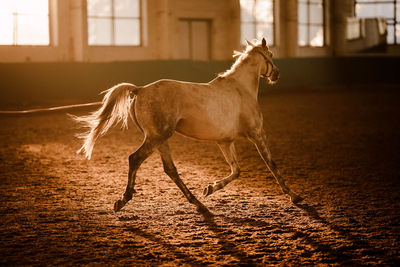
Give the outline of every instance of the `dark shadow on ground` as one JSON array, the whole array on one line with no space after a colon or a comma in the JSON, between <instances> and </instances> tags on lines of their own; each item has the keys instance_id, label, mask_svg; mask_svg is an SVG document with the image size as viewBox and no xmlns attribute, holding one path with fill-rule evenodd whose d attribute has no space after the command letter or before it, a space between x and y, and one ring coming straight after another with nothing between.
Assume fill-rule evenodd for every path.
<instances>
[{"instance_id":1,"label":"dark shadow on ground","mask_svg":"<svg viewBox=\"0 0 400 267\"><path fill-rule=\"evenodd\" d=\"M165 248L169 252L168 255L171 259L181 259L185 263L189 263L195 265L200 265L198 266L205 264L201 261L199 261L187 254L178 249L178 247L172 244L167 242L162 238L154 234L136 227L128 227L124 229L132 234L140 236Z\"/></svg>"},{"instance_id":2,"label":"dark shadow on ground","mask_svg":"<svg viewBox=\"0 0 400 267\"><path fill-rule=\"evenodd\" d=\"M204 216L204 221L206 224L207 228L213 232L215 236L218 240L218 242L221 246L221 254L228 254L238 259L239 263L248 266L254 266L258 264L254 259L244 251L240 249L240 244L234 243L229 240L231 235L236 234L230 229L225 228L221 225L218 225L215 221L215 216Z\"/></svg>"},{"instance_id":3,"label":"dark shadow on ground","mask_svg":"<svg viewBox=\"0 0 400 267\"><path fill-rule=\"evenodd\" d=\"M339 251L335 250L336 257L338 257L338 260L342 260L346 259L345 263L352 263L352 258L359 257L351 252L358 249L364 249L364 255L374 256L384 258L386 264L393 264L398 263L398 259L391 257L387 251L383 249L377 247L373 245L368 241L353 234L351 228L356 228L358 229L362 227L352 218L348 218L352 225L351 227L343 226L331 223L327 219L323 218L313 206L308 204L297 204L296 206L305 212L309 216L315 220L327 226L331 229L335 231L346 239L352 243L352 245L346 247L346 251ZM307 238L307 241L311 244L315 246L320 246L319 242L311 238Z\"/></svg>"}]
</instances>

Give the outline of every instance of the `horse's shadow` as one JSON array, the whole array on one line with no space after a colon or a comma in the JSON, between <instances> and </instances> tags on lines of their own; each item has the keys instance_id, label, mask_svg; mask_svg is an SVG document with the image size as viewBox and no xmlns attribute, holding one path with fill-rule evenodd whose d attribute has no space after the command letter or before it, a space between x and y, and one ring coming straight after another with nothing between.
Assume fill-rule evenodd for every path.
<instances>
[{"instance_id":1,"label":"horse's shadow","mask_svg":"<svg viewBox=\"0 0 400 267\"><path fill-rule=\"evenodd\" d=\"M324 242L314 235L312 233L310 234L303 230L294 227L287 224L271 224L264 221L250 218L242 218L234 217L218 216L224 221L230 224L234 224L238 227L242 227L246 225L257 228L262 227L271 228L271 232L276 230L284 232L291 232L295 236L300 237L306 243L312 247L316 250L323 253L326 257L324 260L327 263L341 263L351 265L357 265L353 260L354 256L348 255L343 255L336 250L333 246ZM205 221L210 229L214 231L217 237L224 242L230 237L228 236L220 234L225 230L221 230L223 226L219 226L214 222L213 218L205 217ZM240 258L242 264L242 260L247 260L246 257L237 257L243 255L243 253L239 253L236 252L233 256ZM314 216L318 216L321 220L325 220L320 217L315 209L310 206L306 206L311 208L315 213L313 213ZM271 244L272 247L276 246L275 244ZM227 241L228 245L232 242ZM239 244L235 244L236 248Z\"/></svg>"},{"instance_id":2,"label":"horse's shadow","mask_svg":"<svg viewBox=\"0 0 400 267\"><path fill-rule=\"evenodd\" d=\"M356 259L361 256L353 250L363 248L367 254L374 255L386 256L387 252L370 244L369 242L351 233L350 227L336 225L323 218L313 206L306 204L297 204L296 206L303 211L314 220L328 227L333 230L343 238L351 243L350 247L345 246L341 249L336 248L334 243L326 242L314 234L287 224L276 224L272 225L264 221L250 218L241 218L222 215L216 216L209 212L202 212L202 220L205 226L214 236L218 241L216 242L220 245L219 252L214 252L223 255L229 255L236 259L241 264L250 265L257 265L262 264L262 258L256 258L248 254L245 250L241 249L241 244L233 241L236 237L235 228L242 227L246 225L253 227L273 227L277 230L281 230L288 231L301 238L302 242L309 245L324 255L326 263L336 263L350 265L357 265ZM190 255L181 251L179 247L168 242L159 236L136 227L131 227L127 229L133 233L151 241L157 243L165 248L175 257L184 259L185 262L196 265L201 265L208 262L201 261ZM360 226L353 223L352 227L360 227ZM229 229L225 226L229 224Z\"/></svg>"},{"instance_id":3,"label":"horse's shadow","mask_svg":"<svg viewBox=\"0 0 400 267\"><path fill-rule=\"evenodd\" d=\"M222 226L217 224L215 220L216 216L211 213L203 213L204 222L209 230L213 232L215 236L218 240L218 242L221 246L220 250L220 254L230 255L237 259L242 264L249 266L257 265L259 263L252 257L247 254L244 250L240 249L239 244L229 241L230 237L235 234L231 229L227 229ZM222 217L226 219L223 215ZM230 234L227 233L230 232Z\"/></svg>"},{"instance_id":4,"label":"horse's shadow","mask_svg":"<svg viewBox=\"0 0 400 267\"><path fill-rule=\"evenodd\" d=\"M130 227L125 229L135 235L141 236L141 237L160 245L166 249L169 253L169 255L173 256L175 258L184 259L184 261L194 265L201 265L204 263L194 258L188 254L183 252L176 246L170 243L169 243L162 238L157 235L141 229L137 227Z\"/></svg>"},{"instance_id":5,"label":"horse's shadow","mask_svg":"<svg viewBox=\"0 0 400 267\"><path fill-rule=\"evenodd\" d=\"M228 229L227 229L216 223L214 219L216 217L208 210L198 211L202 216L202 221L211 232L214 233L216 238L219 239L217 243L221 246L219 254L229 255L237 259L241 264L245 264L247 266L254 266L258 264L244 251L239 248L238 245L230 241L229 240L229 235L226 234ZM135 235L141 236L142 237L161 246L167 250L172 257L172 254L174 258L183 259L183 263L188 263L191 265L202 265L210 263L206 260L208 259L199 260L189 254L184 252L176 245L172 244L168 242L163 238L156 234L144 230L137 227L127 227L125 229Z\"/></svg>"},{"instance_id":6,"label":"horse's shadow","mask_svg":"<svg viewBox=\"0 0 400 267\"><path fill-rule=\"evenodd\" d=\"M350 217L348 217L350 226L343 226L335 224L320 216L318 212L313 206L306 204L297 204L296 206L305 212L310 217L322 224L328 227L336 232L341 236L352 243L351 248L352 250L357 249L364 249L366 254L376 256L380 255L383 259L384 256L386 260L390 261L394 260L388 255L388 251L377 247L371 244L368 240L361 238L355 234L353 234L354 228L359 229L361 227L357 221ZM351 253L348 255L351 256Z\"/></svg>"},{"instance_id":7,"label":"horse's shadow","mask_svg":"<svg viewBox=\"0 0 400 267\"><path fill-rule=\"evenodd\" d=\"M306 243L312 247L317 251L321 252L327 257L323 260L327 263L339 263L349 265L359 265L355 260L361 256L354 250L359 249L363 249L366 254L373 256L377 256L382 259L385 258L387 262L396 262L396 259L390 257L386 251L373 245L365 239L359 237L352 233L352 229L361 227L354 219L348 218L352 222L350 226L341 226L330 222L319 214L314 206L306 204L297 204L296 206L305 212L311 218L334 231L343 239L350 242L350 246L344 246L341 248L337 248L336 244L324 241L314 234L287 224L276 224L272 225L264 221L250 218L243 218L220 216L224 221L235 224L239 227L246 225L254 227L270 227L272 226L278 230L288 231L293 233L294 236L300 237L303 242ZM220 235L222 227L217 225L211 217L205 217L205 221L208 225L209 229L213 230L218 238L222 240L230 239L224 235ZM235 253L237 256L244 253Z\"/></svg>"}]
</instances>

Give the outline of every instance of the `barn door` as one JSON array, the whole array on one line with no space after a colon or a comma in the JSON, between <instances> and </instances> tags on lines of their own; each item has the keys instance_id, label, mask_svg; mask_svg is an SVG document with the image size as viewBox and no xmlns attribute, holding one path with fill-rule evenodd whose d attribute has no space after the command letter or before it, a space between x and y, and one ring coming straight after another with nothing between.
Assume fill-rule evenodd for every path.
<instances>
[{"instance_id":1,"label":"barn door","mask_svg":"<svg viewBox=\"0 0 400 267\"><path fill-rule=\"evenodd\" d=\"M210 34L210 24L211 24L209 20L185 19L179 19L179 31L180 39L179 52L178 58L182 59L201 60L207 61L211 59L211 53L210 49L211 45Z\"/></svg>"}]
</instances>

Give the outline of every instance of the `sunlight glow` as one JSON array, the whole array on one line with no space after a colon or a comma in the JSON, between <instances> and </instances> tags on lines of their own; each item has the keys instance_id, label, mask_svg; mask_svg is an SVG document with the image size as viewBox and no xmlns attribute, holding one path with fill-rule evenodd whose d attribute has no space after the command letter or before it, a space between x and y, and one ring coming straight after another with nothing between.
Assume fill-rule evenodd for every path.
<instances>
[{"instance_id":1,"label":"sunlight glow","mask_svg":"<svg viewBox=\"0 0 400 267\"><path fill-rule=\"evenodd\" d=\"M312 1L300 0L298 6L298 46L324 47L324 11L323 4L322 0L317 1L317 0Z\"/></svg>"},{"instance_id":2,"label":"sunlight glow","mask_svg":"<svg viewBox=\"0 0 400 267\"><path fill-rule=\"evenodd\" d=\"M385 18L387 25L387 44L400 44L400 33L398 29L400 26L400 0L386 1L366 1L356 0L355 11L356 17L361 18Z\"/></svg>"},{"instance_id":3,"label":"sunlight glow","mask_svg":"<svg viewBox=\"0 0 400 267\"><path fill-rule=\"evenodd\" d=\"M87 0L88 6L88 44L91 45L121 45L119 46L130 45L136 46L140 45L141 39L140 10L140 0Z\"/></svg>"},{"instance_id":4,"label":"sunlight glow","mask_svg":"<svg viewBox=\"0 0 400 267\"><path fill-rule=\"evenodd\" d=\"M260 39L264 37L266 38L269 45L272 45L274 42L274 23L273 0L240 0L241 12L241 39L243 46L245 43L245 39L251 40L255 38Z\"/></svg>"},{"instance_id":5,"label":"sunlight glow","mask_svg":"<svg viewBox=\"0 0 400 267\"><path fill-rule=\"evenodd\" d=\"M323 45L323 30L321 27L315 34L310 41L310 45L316 47L322 47Z\"/></svg>"},{"instance_id":6,"label":"sunlight glow","mask_svg":"<svg viewBox=\"0 0 400 267\"><path fill-rule=\"evenodd\" d=\"M0 45L49 45L49 11L48 0L12 0L8 1L4 0L0 0Z\"/></svg>"},{"instance_id":7,"label":"sunlight glow","mask_svg":"<svg viewBox=\"0 0 400 267\"><path fill-rule=\"evenodd\" d=\"M270 1L257 1L256 6L255 12L255 16L257 21L262 22L273 23L273 3Z\"/></svg>"}]
</instances>

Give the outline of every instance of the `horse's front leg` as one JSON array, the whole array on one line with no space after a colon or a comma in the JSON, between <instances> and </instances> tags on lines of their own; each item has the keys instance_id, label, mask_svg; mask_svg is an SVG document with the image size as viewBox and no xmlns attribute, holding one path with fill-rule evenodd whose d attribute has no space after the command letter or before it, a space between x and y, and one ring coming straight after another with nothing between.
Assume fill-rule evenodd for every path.
<instances>
[{"instance_id":1,"label":"horse's front leg","mask_svg":"<svg viewBox=\"0 0 400 267\"><path fill-rule=\"evenodd\" d=\"M240 174L240 170L236 155L235 147L234 146L234 142L220 142L218 144L224 156L226 161L229 165L231 169L231 174L225 178L214 182L213 184L209 184L204 190L202 195L207 196L223 188L229 183L238 178Z\"/></svg>"},{"instance_id":2,"label":"horse's front leg","mask_svg":"<svg viewBox=\"0 0 400 267\"><path fill-rule=\"evenodd\" d=\"M271 153L267 145L265 132L262 130L257 133L258 134L254 134L248 139L255 144L258 151L263 160L279 184L281 188L284 193L289 195L293 203L298 203L300 202L304 199L298 195L291 190L286 184L279 171L274 161L272 160Z\"/></svg>"}]
</instances>

